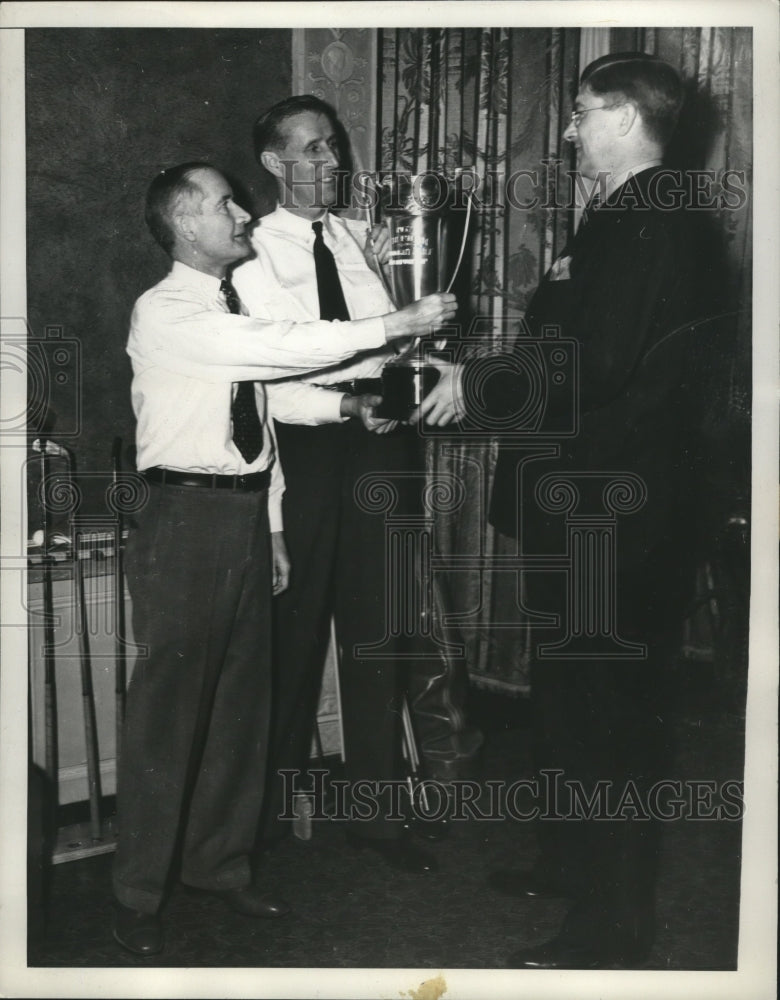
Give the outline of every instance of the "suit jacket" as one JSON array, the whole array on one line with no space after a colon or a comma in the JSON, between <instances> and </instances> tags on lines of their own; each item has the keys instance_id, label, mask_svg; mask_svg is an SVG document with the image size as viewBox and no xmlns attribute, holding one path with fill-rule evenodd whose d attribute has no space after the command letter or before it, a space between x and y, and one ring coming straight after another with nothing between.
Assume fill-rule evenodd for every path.
<instances>
[{"instance_id":1,"label":"suit jacket","mask_svg":"<svg viewBox=\"0 0 780 1000\"><path fill-rule=\"evenodd\" d=\"M553 459L529 464L518 487L518 450L508 441L500 442L490 510L490 522L509 537L522 537L524 552L561 552L565 541L563 518L543 512L532 494L537 476L547 472L632 473L642 478L648 494L641 510L620 518L617 553L619 565L641 571L642 564L656 557L660 546L672 554L690 527L690 476L693 471L695 417L691 406L697 395L691 382L691 353L707 347L708 319L719 311L706 287L713 274L703 252L693 217L683 209L667 210L657 205L664 189L653 190L663 176L654 167L631 178L582 224L534 295L525 314L526 330L516 341L514 354L526 350L530 338L541 336L544 327L557 326L561 336L575 339L579 354L579 400L576 435L559 441L560 453ZM524 373L503 368L482 389L494 416L514 412L530 388ZM552 408L570 405L570 395L548 392L540 405Z\"/></svg>"}]
</instances>

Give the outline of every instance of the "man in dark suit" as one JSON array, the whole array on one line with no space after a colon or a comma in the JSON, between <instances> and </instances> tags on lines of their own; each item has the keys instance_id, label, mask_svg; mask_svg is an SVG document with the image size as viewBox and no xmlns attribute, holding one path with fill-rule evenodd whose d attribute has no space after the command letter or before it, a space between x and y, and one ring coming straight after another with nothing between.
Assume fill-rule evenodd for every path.
<instances>
[{"instance_id":1,"label":"man in dark suit","mask_svg":"<svg viewBox=\"0 0 780 1000\"><path fill-rule=\"evenodd\" d=\"M555 939L512 955L508 964L525 968L633 967L645 959L652 941L656 829L651 788L663 774L667 738L664 686L681 611L692 577L690 479L695 421L689 371L693 347L705 336L702 320L717 311L703 296L703 259L691 214L680 205L679 178L660 167L683 100L678 73L659 59L639 53L624 53L596 59L583 73L566 139L576 147L579 174L594 181L593 195L576 232L534 293L512 355L448 368L420 411L429 424L443 424L464 416L500 418L504 426L493 487L490 521L503 533L518 540L528 610L540 640L531 673L534 758L538 789L540 856L533 870L495 872L493 887L520 898L559 896L575 901ZM546 395L539 399L542 429L565 425L574 394L555 389L567 369L549 348L569 339L579 361L578 400L569 437L537 439L535 452L523 436L535 365L542 356ZM562 569L544 565L545 558L564 552L569 562ZM529 566L527 556L541 556L541 565Z\"/></svg>"}]
</instances>

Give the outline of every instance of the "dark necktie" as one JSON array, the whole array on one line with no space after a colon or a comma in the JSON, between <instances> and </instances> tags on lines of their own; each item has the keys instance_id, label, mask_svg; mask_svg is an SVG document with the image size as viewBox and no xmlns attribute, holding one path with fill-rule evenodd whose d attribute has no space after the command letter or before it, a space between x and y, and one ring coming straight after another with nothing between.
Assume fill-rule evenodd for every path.
<instances>
[{"instance_id":1,"label":"dark necktie","mask_svg":"<svg viewBox=\"0 0 780 1000\"><path fill-rule=\"evenodd\" d=\"M335 320L349 321L350 317L344 296L333 254L325 244L322 233L323 225L322 221L312 222L312 228L315 234L315 239L313 249L321 319L330 321Z\"/></svg>"},{"instance_id":2,"label":"dark necktie","mask_svg":"<svg viewBox=\"0 0 780 1000\"><path fill-rule=\"evenodd\" d=\"M231 414L233 426L233 441L246 462L251 463L259 456L263 446L263 428L257 411L254 381L242 381L237 383L236 391L232 401ZM228 278L223 278L220 287L230 312L236 314L240 313L240 304L238 296Z\"/></svg>"}]
</instances>

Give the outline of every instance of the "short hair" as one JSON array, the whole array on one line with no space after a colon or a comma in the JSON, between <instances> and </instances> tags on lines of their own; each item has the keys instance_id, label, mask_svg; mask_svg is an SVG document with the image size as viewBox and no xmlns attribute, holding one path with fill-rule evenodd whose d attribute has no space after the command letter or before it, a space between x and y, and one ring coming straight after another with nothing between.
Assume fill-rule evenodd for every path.
<instances>
[{"instance_id":1,"label":"short hair","mask_svg":"<svg viewBox=\"0 0 780 1000\"><path fill-rule=\"evenodd\" d=\"M284 126L288 120L306 112L312 112L326 116L335 128L338 122L338 117L334 108L326 102L312 95L305 94L287 98L274 105L258 118L253 127L253 144L256 161L261 165L261 156L264 151L282 152L287 142L287 138Z\"/></svg>"},{"instance_id":2,"label":"short hair","mask_svg":"<svg viewBox=\"0 0 780 1000\"><path fill-rule=\"evenodd\" d=\"M195 172L205 169L215 169L207 162L188 162L161 171L151 183L147 191L145 207L145 220L156 242L170 255L175 244L176 236L173 226L173 217L175 209L182 198L195 198L202 190L191 178Z\"/></svg>"},{"instance_id":3,"label":"short hair","mask_svg":"<svg viewBox=\"0 0 780 1000\"><path fill-rule=\"evenodd\" d=\"M676 126L683 100L683 88L679 73L669 64L656 56L640 52L623 52L603 56L590 63L583 72L580 79L580 85L601 96L610 95L634 102L639 109L646 133L649 137L663 146L667 144Z\"/></svg>"}]
</instances>

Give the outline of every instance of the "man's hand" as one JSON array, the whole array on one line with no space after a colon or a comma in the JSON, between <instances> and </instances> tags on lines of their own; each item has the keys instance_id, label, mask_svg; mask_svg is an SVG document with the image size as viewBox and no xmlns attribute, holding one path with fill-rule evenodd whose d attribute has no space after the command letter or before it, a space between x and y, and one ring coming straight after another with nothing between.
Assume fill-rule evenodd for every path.
<instances>
[{"instance_id":1,"label":"man's hand","mask_svg":"<svg viewBox=\"0 0 780 1000\"><path fill-rule=\"evenodd\" d=\"M285 591L289 585L291 569L291 565L284 538L283 531L271 532L272 584L272 593L274 597Z\"/></svg>"},{"instance_id":2,"label":"man's hand","mask_svg":"<svg viewBox=\"0 0 780 1000\"><path fill-rule=\"evenodd\" d=\"M367 231L367 238L364 250L364 256L369 267L376 273L380 273L380 265L385 265L389 259L390 237L387 227L382 224L377 224Z\"/></svg>"},{"instance_id":3,"label":"man's hand","mask_svg":"<svg viewBox=\"0 0 780 1000\"><path fill-rule=\"evenodd\" d=\"M457 308L457 299L452 293L436 293L425 297L394 313L387 314L383 318L387 340L426 336L431 332L454 318Z\"/></svg>"},{"instance_id":4,"label":"man's hand","mask_svg":"<svg viewBox=\"0 0 780 1000\"><path fill-rule=\"evenodd\" d=\"M409 423L415 424L422 419L428 424L442 426L462 419L466 414L463 390L463 365L446 362L430 358L426 360L440 371L440 378L436 385L409 418Z\"/></svg>"},{"instance_id":5,"label":"man's hand","mask_svg":"<svg viewBox=\"0 0 780 1000\"><path fill-rule=\"evenodd\" d=\"M398 420L381 419L374 416L375 407L381 404L383 397L373 394L366 394L358 396L345 395L342 399L340 409L341 417L358 417L367 429L374 433L383 434L394 430L398 424Z\"/></svg>"}]
</instances>

